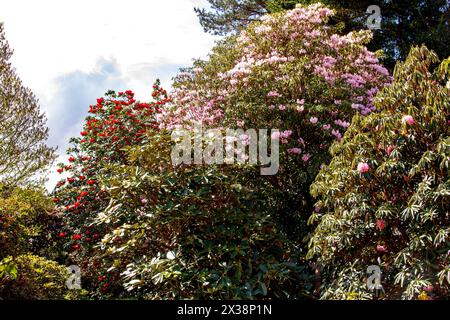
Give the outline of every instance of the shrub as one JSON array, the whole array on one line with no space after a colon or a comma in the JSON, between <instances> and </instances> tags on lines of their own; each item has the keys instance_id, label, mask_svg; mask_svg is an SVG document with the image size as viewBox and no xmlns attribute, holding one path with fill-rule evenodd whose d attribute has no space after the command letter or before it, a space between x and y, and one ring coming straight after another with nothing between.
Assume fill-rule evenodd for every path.
<instances>
[{"instance_id":1,"label":"shrub","mask_svg":"<svg viewBox=\"0 0 450 320\"><path fill-rule=\"evenodd\" d=\"M129 292L121 294L142 297L149 299L256 299L280 298L288 299L304 297L310 289L306 268L299 266L300 258L282 232L277 228L272 215L265 204L264 197L258 191L247 186L244 174L235 174L241 169L234 167L184 165L173 167L170 158L171 137L166 131L149 138L148 144L131 148L129 165L116 165L105 184L111 196L111 202L106 210L99 215L96 221L99 227L112 230L102 238L98 259L103 262L102 270L109 271L97 279L107 292L114 284L114 275L119 274L121 282Z\"/></svg>"},{"instance_id":2,"label":"shrub","mask_svg":"<svg viewBox=\"0 0 450 320\"><path fill-rule=\"evenodd\" d=\"M59 222L58 218L54 213L54 207L50 199L44 195L43 190L33 189L26 189L15 187L0 186L0 259L4 258L11 255L15 256L29 252L39 255L45 256L52 259L58 259L60 256L55 246L55 238L53 234L57 227Z\"/></svg>"},{"instance_id":3,"label":"shrub","mask_svg":"<svg viewBox=\"0 0 450 320\"><path fill-rule=\"evenodd\" d=\"M6 300L19 300L21 299L36 300L62 299L66 296L70 296L66 286L66 282L69 277L69 273L66 267L62 266L57 263L35 255L29 254L26 254L15 257L7 257L0 261L0 296Z\"/></svg>"},{"instance_id":4,"label":"shrub","mask_svg":"<svg viewBox=\"0 0 450 320\"><path fill-rule=\"evenodd\" d=\"M130 90L117 93L113 91L108 92L105 98L98 98L96 104L90 106L89 111L81 136L71 139L72 147L68 149L69 157L69 163L59 163L58 173L68 176L58 182L53 193L53 200L62 216L63 224L55 233L63 242L62 248L70 253L70 262L80 267L83 273L83 287L94 292L98 289L94 280L104 271L99 269L99 262L93 259L93 248L110 229L103 229L95 228L92 224L97 214L106 208L109 202L109 193L101 187L100 175L107 177L111 173L109 167L114 164L126 164L128 160L124 147L143 144L148 136L158 128L155 117L169 100L165 91L159 85L158 80L153 87L154 102L148 103L139 102L134 99L134 93Z\"/></svg>"},{"instance_id":5,"label":"shrub","mask_svg":"<svg viewBox=\"0 0 450 320\"><path fill-rule=\"evenodd\" d=\"M356 115L342 142L333 144L331 151L333 158L329 165L323 167L311 189L312 194L318 198L316 211L309 220L317 227L311 236L308 258L315 257L322 268L323 282L322 298L346 299L351 298L371 298L374 294L368 290L365 283L367 266L376 265L381 267L385 298L418 298L423 299L448 297L450 288L449 249L450 215L450 185L449 174L450 152L449 127L450 123L449 78L449 58L436 67L437 56L424 47L414 47L405 62L397 65L392 86L386 88L377 95L375 105L378 111L366 117Z\"/></svg>"}]
</instances>

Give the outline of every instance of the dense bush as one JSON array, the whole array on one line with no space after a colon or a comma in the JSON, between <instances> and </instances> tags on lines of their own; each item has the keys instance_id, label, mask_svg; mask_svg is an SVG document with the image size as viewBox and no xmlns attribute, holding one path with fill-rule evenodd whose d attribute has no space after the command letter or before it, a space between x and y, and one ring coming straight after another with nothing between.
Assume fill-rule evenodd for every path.
<instances>
[{"instance_id":1,"label":"dense bush","mask_svg":"<svg viewBox=\"0 0 450 320\"><path fill-rule=\"evenodd\" d=\"M66 267L62 266L55 262L41 257L30 254L26 254L15 257L7 257L0 261L0 297L7 300L16 299L36 300L61 299L77 296L72 293L70 293L66 286L66 282L69 277L69 273Z\"/></svg>"},{"instance_id":2,"label":"dense bush","mask_svg":"<svg viewBox=\"0 0 450 320\"><path fill-rule=\"evenodd\" d=\"M271 213L265 205L264 197L256 190L248 187L243 175L235 174L241 169L231 166L207 166L187 165L173 167L170 156L172 143L170 133L164 132L151 138L145 146L131 148L130 153L131 164L127 165L117 165L105 183L112 198L110 205L96 220L100 228L116 227L102 239L99 259L104 265L102 269L121 274L122 282L131 295L144 297L148 299L211 299L281 298L288 299L303 297L311 287L304 268L298 265L299 258L283 234L278 230ZM110 275L98 278L102 284L109 286Z\"/></svg>"},{"instance_id":3,"label":"dense bush","mask_svg":"<svg viewBox=\"0 0 450 320\"><path fill-rule=\"evenodd\" d=\"M92 259L94 247L110 229L100 229L92 226L92 222L101 211L106 208L109 202L109 193L101 187L100 176L107 177L111 174L109 167L114 164L125 164L128 160L124 147L142 144L147 135L156 130L158 126L154 117L169 100L165 91L159 87L159 81L153 87L154 102L150 103L139 102L134 99L134 92L128 91L116 93L112 91L108 92L105 98L97 98L97 104L90 106L89 111L81 136L71 139L72 146L68 151L70 156L68 164L61 163L56 171L67 176L58 182L53 193L53 200L62 216L63 224L55 233L63 243L63 249L70 252L70 262L79 266L83 272L83 283L84 287L94 292L98 290L96 279L104 270L99 269L99 262Z\"/></svg>"},{"instance_id":4,"label":"dense bush","mask_svg":"<svg viewBox=\"0 0 450 320\"><path fill-rule=\"evenodd\" d=\"M0 186L0 259L10 256L14 256L30 252L57 260L60 256L55 243L54 231L57 227L59 222L58 218L55 214L53 205L50 199L43 194L44 191L28 189Z\"/></svg>"},{"instance_id":5,"label":"dense bush","mask_svg":"<svg viewBox=\"0 0 450 320\"><path fill-rule=\"evenodd\" d=\"M37 190L0 186L0 299L58 299L75 297L81 292L77 291L70 292L66 286L66 281L69 275L66 267L53 260L63 262L64 255L58 246L57 240L54 234L60 223L59 218L55 215L53 203L49 198L45 196L42 190Z\"/></svg>"},{"instance_id":6,"label":"dense bush","mask_svg":"<svg viewBox=\"0 0 450 320\"><path fill-rule=\"evenodd\" d=\"M322 268L323 283L322 298L344 299L353 298L371 298L374 293L368 290L365 282L367 266L378 265L382 271L382 283L386 298L448 298L450 287L450 244L449 240L450 224L450 181L449 176L450 154L449 127L450 123L449 58L438 65L437 55L424 47L414 47L406 61L397 65L392 86L386 88L376 96L375 107L380 111L365 117L355 116L342 141L333 145L331 149L333 159L329 165L323 167L311 189L312 194L319 198L316 211L309 221L317 226L310 240L309 257L315 257Z\"/></svg>"}]
</instances>

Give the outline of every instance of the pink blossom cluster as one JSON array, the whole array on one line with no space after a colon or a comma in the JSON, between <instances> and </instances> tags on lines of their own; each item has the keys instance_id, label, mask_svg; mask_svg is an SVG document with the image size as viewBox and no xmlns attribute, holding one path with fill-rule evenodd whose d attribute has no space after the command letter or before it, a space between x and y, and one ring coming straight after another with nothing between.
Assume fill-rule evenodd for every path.
<instances>
[{"instance_id":1,"label":"pink blossom cluster","mask_svg":"<svg viewBox=\"0 0 450 320\"><path fill-rule=\"evenodd\" d=\"M305 163L311 159L314 152L311 148L316 144L326 149L327 143L322 143L318 140L304 141L308 135L298 136L307 130L313 130L327 139L341 140L355 111L365 116L376 109L373 104L375 95L382 87L391 82L388 71L380 65L377 57L364 46L372 38L369 31L352 32L346 35L337 35L325 24L335 12L319 3L308 6L299 6L293 10L266 16L240 33L233 50L235 59L230 69L203 76L206 71L198 67L185 74L180 74L178 84L171 94L175 106L162 116L161 125L170 129L175 125L189 126L195 120L211 126L223 125L223 120L232 125L243 118L233 118L236 108L245 108L245 101L251 101L252 106L261 105L260 112L262 117L267 112L267 119L281 119L281 122L273 123L273 127L281 130L275 138L285 145L288 154L293 155L302 154ZM256 119L251 118L246 122L257 129ZM331 86L332 90L316 89ZM302 145L295 144L302 139ZM271 124L263 123L265 128ZM285 126L280 128L279 123Z\"/></svg>"}]
</instances>

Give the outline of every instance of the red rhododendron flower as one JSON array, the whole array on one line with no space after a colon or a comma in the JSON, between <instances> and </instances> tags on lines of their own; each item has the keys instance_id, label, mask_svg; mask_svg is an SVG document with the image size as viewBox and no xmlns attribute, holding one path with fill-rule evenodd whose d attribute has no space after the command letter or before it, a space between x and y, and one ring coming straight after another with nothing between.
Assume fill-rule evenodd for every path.
<instances>
[{"instance_id":1,"label":"red rhododendron flower","mask_svg":"<svg viewBox=\"0 0 450 320\"><path fill-rule=\"evenodd\" d=\"M74 178L69 178L71 177L67 178L67 180L69 183L73 183L75 181Z\"/></svg>"},{"instance_id":2,"label":"red rhododendron flower","mask_svg":"<svg viewBox=\"0 0 450 320\"><path fill-rule=\"evenodd\" d=\"M83 136L86 136L87 134L87 132L86 131L82 131L80 134Z\"/></svg>"},{"instance_id":3,"label":"red rhododendron flower","mask_svg":"<svg viewBox=\"0 0 450 320\"><path fill-rule=\"evenodd\" d=\"M376 224L377 226L380 230L381 232L384 228L385 230L386 225L385 221L381 219L378 219Z\"/></svg>"},{"instance_id":4,"label":"red rhododendron flower","mask_svg":"<svg viewBox=\"0 0 450 320\"><path fill-rule=\"evenodd\" d=\"M80 197L84 197L84 196L88 195L88 192L86 191L84 191L80 193Z\"/></svg>"},{"instance_id":5,"label":"red rhododendron flower","mask_svg":"<svg viewBox=\"0 0 450 320\"><path fill-rule=\"evenodd\" d=\"M57 169L58 174L59 173L62 173L64 171L62 170L64 169L61 168Z\"/></svg>"},{"instance_id":6,"label":"red rhododendron flower","mask_svg":"<svg viewBox=\"0 0 450 320\"><path fill-rule=\"evenodd\" d=\"M61 238L63 238L67 235L66 234L65 232L61 232L57 235Z\"/></svg>"},{"instance_id":7,"label":"red rhododendron flower","mask_svg":"<svg viewBox=\"0 0 450 320\"><path fill-rule=\"evenodd\" d=\"M74 157L70 157L68 160L70 161L68 162L74 162L75 160L75 158Z\"/></svg>"},{"instance_id":8,"label":"red rhododendron flower","mask_svg":"<svg viewBox=\"0 0 450 320\"><path fill-rule=\"evenodd\" d=\"M75 240L76 241L81 239L82 237L82 235L80 234L74 234L73 236L73 240Z\"/></svg>"}]
</instances>

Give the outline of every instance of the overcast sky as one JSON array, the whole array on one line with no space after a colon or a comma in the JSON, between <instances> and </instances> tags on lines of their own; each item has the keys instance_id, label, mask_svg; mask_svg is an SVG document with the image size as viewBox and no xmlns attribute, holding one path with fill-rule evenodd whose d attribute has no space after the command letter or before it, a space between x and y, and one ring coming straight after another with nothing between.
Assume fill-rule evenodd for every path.
<instances>
[{"instance_id":1,"label":"overcast sky","mask_svg":"<svg viewBox=\"0 0 450 320\"><path fill-rule=\"evenodd\" d=\"M39 99L42 110L46 113L50 130L49 145L58 146L58 152L63 160L70 136L78 135L81 130L83 119L87 114L88 106L110 89L118 91L129 89L134 91L138 100L149 101L151 97L151 86L156 78L160 78L166 87L170 85L171 79L180 67L190 65L193 58L205 57L213 45L216 38L203 32L193 8L207 5L206 0L63 0L0 0L0 21L5 23L6 36L14 52L12 63L26 86L32 89ZM48 186L51 190L58 176L52 172Z\"/></svg>"}]
</instances>

